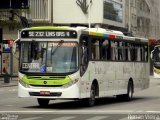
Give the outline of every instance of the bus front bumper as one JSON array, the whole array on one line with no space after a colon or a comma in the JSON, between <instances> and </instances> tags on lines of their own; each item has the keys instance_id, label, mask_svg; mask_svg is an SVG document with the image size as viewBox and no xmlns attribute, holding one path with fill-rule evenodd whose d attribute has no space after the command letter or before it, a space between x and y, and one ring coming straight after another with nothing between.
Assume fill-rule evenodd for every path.
<instances>
[{"instance_id":1,"label":"bus front bumper","mask_svg":"<svg viewBox=\"0 0 160 120\"><path fill-rule=\"evenodd\" d=\"M18 97L24 98L26 97L41 98L56 99L75 99L80 98L79 89L78 84L74 84L66 88L46 87L33 87L27 88L23 86L19 83L18 84Z\"/></svg>"}]
</instances>

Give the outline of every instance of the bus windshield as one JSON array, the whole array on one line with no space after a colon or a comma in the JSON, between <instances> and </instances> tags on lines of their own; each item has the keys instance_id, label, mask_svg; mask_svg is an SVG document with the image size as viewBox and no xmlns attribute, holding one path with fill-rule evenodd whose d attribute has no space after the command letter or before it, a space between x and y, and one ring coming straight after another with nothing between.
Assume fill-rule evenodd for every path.
<instances>
[{"instance_id":1,"label":"bus windshield","mask_svg":"<svg viewBox=\"0 0 160 120\"><path fill-rule=\"evenodd\" d=\"M58 42L37 42L31 41L33 42L22 42L21 45L21 55L20 64L20 68L22 72L29 72L46 73L66 73L75 72L78 68L78 44L75 42L66 42L62 41Z\"/></svg>"}]
</instances>

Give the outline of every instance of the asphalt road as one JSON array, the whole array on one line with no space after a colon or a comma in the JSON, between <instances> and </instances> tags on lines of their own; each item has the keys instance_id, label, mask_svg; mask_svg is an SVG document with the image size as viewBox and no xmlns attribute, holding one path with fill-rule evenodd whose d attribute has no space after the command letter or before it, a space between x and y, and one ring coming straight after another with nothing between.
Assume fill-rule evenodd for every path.
<instances>
[{"instance_id":1,"label":"asphalt road","mask_svg":"<svg viewBox=\"0 0 160 120\"><path fill-rule=\"evenodd\" d=\"M79 101L58 101L60 100L54 101L55 100L51 101L50 102L49 106L45 108L39 107L37 102L36 99L28 98L23 99L17 97L17 86L7 87L1 87L0 90L0 120L8 120L12 119L17 120L44 120L42 119L49 120L102 120L143 120L141 119L153 120L160 119L160 80L154 79L151 78L150 83L150 88L147 89L134 94L134 99L130 102L118 101L116 98L112 97L105 98L101 99L98 99L95 106L93 107L87 107L84 105Z\"/></svg>"}]
</instances>

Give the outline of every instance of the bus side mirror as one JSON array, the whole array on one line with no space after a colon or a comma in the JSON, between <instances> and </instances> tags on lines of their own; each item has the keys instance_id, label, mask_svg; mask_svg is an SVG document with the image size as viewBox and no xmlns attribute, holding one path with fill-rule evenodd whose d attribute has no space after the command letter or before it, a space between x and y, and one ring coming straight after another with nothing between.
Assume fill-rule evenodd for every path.
<instances>
[{"instance_id":1,"label":"bus side mirror","mask_svg":"<svg viewBox=\"0 0 160 120\"><path fill-rule=\"evenodd\" d=\"M18 44L14 43L14 45L12 47L12 53L15 54L16 54L16 45Z\"/></svg>"},{"instance_id":2,"label":"bus side mirror","mask_svg":"<svg viewBox=\"0 0 160 120\"><path fill-rule=\"evenodd\" d=\"M16 54L16 49L18 44L19 45L19 43L20 39L16 39L14 42L13 46L12 47L12 53L15 54ZM18 46L18 47L19 47L20 46Z\"/></svg>"},{"instance_id":3,"label":"bus side mirror","mask_svg":"<svg viewBox=\"0 0 160 120\"><path fill-rule=\"evenodd\" d=\"M153 60L154 60L154 50L152 51L151 52L150 58Z\"/></svg>"}]
</instances>

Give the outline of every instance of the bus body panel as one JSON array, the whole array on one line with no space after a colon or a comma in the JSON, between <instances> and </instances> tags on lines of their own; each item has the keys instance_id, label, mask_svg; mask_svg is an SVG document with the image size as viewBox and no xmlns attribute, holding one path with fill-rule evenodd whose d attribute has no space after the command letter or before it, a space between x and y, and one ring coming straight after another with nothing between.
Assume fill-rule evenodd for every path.
<instances>
[{"instance_id":1,"label":"bus body panel","mask_svg":"<svg viewBox=\"0 0 160 120\"><path fill-rule=\"evenodd\" d=\"M84 75L82 76L81 81L82 84L80 90L81 88L81 96L82 98L89 97L90 93L89 95L90 88L94 79L98 81L99 89L99 97L104 97L112 95L126 94L127 92L127 88L129 80L131 79L133 80L134 88L135 91L140 91L138 90L144 89L149 87L149 78L149 64L144 62L145 63L133 62L118 62L104 61L106 62L100 61L90 61L87 69Z\"/></svg>"}]
</instances>

